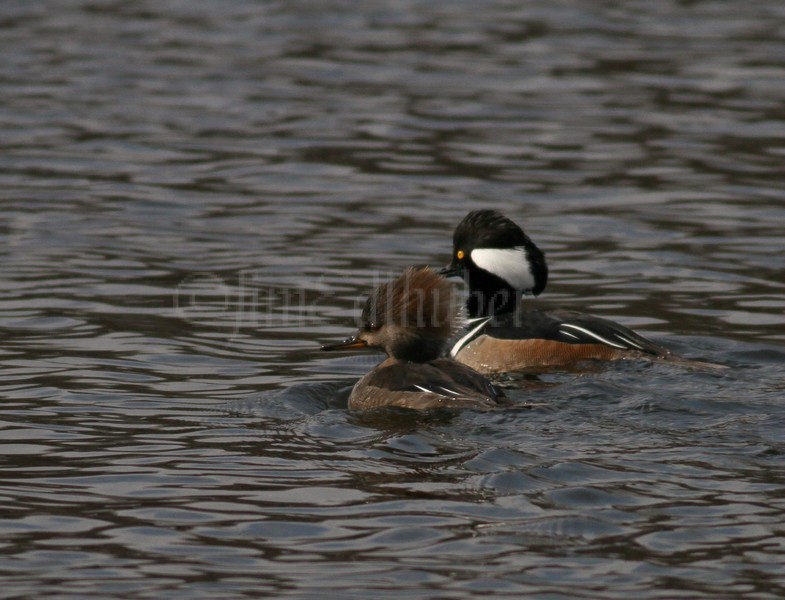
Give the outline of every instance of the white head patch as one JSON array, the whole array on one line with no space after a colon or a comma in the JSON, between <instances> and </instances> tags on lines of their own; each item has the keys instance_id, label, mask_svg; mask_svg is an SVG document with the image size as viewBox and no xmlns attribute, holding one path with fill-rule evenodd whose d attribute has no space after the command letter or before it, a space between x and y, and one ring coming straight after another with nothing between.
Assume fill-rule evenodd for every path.
<instances>
[{"instance_id":1,"label":"white head patch","mask_svg":"<svg viewBox=\"0 0 785 600\"><path fill-rule=\"evenodd\" d=\"M479 267L506 281L513 289L528 290L533 288L536 283L532 274L526 250L522 245L514 248L503 249L493 248L483 248L471 250L471 260Z\"/></svg>"}]
</instances>

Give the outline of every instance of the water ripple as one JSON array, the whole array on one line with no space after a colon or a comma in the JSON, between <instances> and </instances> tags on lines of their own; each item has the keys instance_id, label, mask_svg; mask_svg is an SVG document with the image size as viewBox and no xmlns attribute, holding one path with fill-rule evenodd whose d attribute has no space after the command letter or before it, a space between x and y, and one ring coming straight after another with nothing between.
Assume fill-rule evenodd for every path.
<instances>
[{"instance_id":1,"label":"water ripple","mask_svg":"<svg viewBox=\"0 0 785 600\"><path fill-rule=\"evenodd\" d=\"M7 595L19 596L184 597L410 598L548 597L783 597L783 358L783 77L782 4L768 0L743 6L711 2L513 4L494 0L450 2L282 3L170 1L147 5L76 1L5 4L0 19L0 191L0 333L1 570ZM380 357L323 356L317 348L351 333L362 299L374 285L412 264L444 265L449 257L452 228L469 209L499 208L521 223L548 255L552 279L538 306L559 305L617 319L690 358L728 365L721 373L636 361L504 380L514 401L537 408L484 413L413 415L388 410L358 415L345 410L349 389Z\"/></svg>"}]
</instances>

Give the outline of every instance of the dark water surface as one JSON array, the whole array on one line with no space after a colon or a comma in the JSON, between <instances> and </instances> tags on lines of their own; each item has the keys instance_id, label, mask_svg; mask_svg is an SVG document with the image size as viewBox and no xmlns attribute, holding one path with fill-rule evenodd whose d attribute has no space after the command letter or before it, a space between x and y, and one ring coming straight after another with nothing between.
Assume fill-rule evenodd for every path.
<instances>
[{"instance_id":1,"label":"dark water surface","mask_svg":"<svg viewBox=\"0 0 785 600\"><path fill-rule=\"evenodd\" d=\"M782 597L785 593L785 38L785 5L779 0L752 2L462 2L40 1L6 0L0 6L0 445L0 597L229 598L233 597L362 598L543 598ZM413 263L445 264L453 227L468 209L497 207L521 223L548 254L553 278L539 304L567 306L620 320L684 355L729 364L727 372L690 371L663 364L623 363L508 382L510 396L546 405L529 410L450 415L352 414L332 394L372 367L373 358L320 355L318 345L350 334L360 300L371 286Z\"/></svg>"}]
</instances>

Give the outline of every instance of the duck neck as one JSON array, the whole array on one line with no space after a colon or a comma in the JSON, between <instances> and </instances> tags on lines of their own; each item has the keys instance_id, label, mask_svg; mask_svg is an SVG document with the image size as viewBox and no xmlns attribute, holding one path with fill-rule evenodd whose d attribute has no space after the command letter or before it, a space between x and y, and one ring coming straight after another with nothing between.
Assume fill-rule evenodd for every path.
<instances>
[{"instance_id":1,"label":"duck neck","mask_svg":"<svg viewBox=\"0 0 785 600\"><path fill-rule=\"evenodd\" d=\"M386 353L391 357L400 361L417 362L427 362L440 357L446 340L436 335L430 335L421 331L397 328L391 337L391 341L385 348Z\"/></svg>"},{"instance_id":2,"label":"duck neck","mask_svg":"<svg viewBox=\"0 0 785 600\"><path fill-rule=\"evenodd\" d=\"M522 294L520 291L508 286L500 286L491 290L474 288L470 290L470 294L467 300L467 310L470 318L496 316L514 312L520 305Z\"/></svg>"}]
</instances>

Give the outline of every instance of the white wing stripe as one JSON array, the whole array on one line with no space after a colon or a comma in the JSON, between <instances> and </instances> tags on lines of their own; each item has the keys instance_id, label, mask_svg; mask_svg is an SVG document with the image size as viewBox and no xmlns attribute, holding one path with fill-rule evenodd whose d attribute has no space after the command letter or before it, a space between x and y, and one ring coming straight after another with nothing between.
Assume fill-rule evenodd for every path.
<instances>
[{"instance_id":1,"label":"white wing stripe","mask_svg":"<svg viewBox=\"0 0 785 600\"><path fill-rule=\"evenodd\" d=\"M627 343L633 347L643 350L643 347L639 344L635 342L620 334L616 333L616 337L617 337Z\"/></svg>"},{"instance_id":2,"label":"white wing stripe","mask_svg":"<svg viewBox=\"0 0 785 600\"><path fill-rule=\"evenodd\" d=\"M454 390L451 390L443 386L439 386L441 390L443 390L446 394L450 396L457 397L461 395L460 393Z\"/></svg>"},{"instance_id":3,"label":"white wing stripe","mask_svg":"<svg viewBox=\"0 0 785 600\"><path fill-rule=\"evenodd\" d=\"M477 326L473 328L456 342L450 352L450 355L453 359L458 354L465 344L469 342L479 330L483 328L487 322L491 320L491 316L486 318L480 318ZM474 321L471 322L473 325Z\"/></svg>"},{"instance_id":4,"label":"white wing stripe","mask_svg":"<svg viewBox=\"0 0 785 600\"><path fill-rule=\"evenodd\" d=\"M621 349L625 349L625 346L619 344L611 341L589 330L579 326L571 324L565 323L560 324L560 328L568 327L581 332L609 346Z\"/></svg>"},{"instance_id":5,"label":"white wing stripe","mask_svg":"<svg viewBox=\"0 0 785 600\"><path fill-rule=\"evenodd\" d=\"M425 387L420 385L414 384L414 387L423 392L439 396L454 397L460 397L461 393L454 390L451 390L443 386L438 386L438 388L432 389Z\"/></svg>"}]
</instances>

